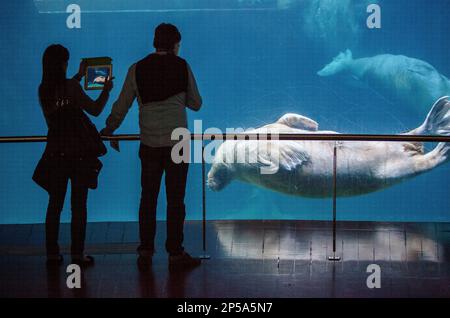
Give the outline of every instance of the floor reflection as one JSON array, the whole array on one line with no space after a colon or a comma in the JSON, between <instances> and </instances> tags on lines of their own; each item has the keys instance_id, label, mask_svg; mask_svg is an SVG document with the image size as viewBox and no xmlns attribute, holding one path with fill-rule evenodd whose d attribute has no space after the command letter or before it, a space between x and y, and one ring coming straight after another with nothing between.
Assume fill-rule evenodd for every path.
<instances>
[{"instance_id":1,"label":"floor reflection","mask_svg":"<svg viewBox=\"0 0 450 318\"><path fill-rule=\"evenodd\" d=\"M323 260L332 253L332 235L331 228L298 228L292 226L282 229L272 226L243 227L237 224L228 224L224 226L219 223L214 226L217 233L217 253L226 257L252 259L272 258L304 260ZM340 229L337 234L337 254L347 261L369 261L376 260L399 261L415 261L422 260L438 262L443 260L445 249L436 239L433 233L414 231L406 231L400 223L397 229L394 225L389 229L376 225L369 229Z\"/></svg>"}]
</instances>

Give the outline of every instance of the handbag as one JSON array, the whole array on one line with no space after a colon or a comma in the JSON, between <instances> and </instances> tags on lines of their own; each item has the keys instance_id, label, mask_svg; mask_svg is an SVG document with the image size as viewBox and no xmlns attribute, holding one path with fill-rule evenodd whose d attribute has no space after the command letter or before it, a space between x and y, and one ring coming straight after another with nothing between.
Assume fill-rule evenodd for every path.
<instances>
[{"instance_id":1,"label":"handbag","mask_svg":"<svg viewBox=\"0 0 450 318\"><path fill-rule=\"evenodd\" d=\"M98 182L98 176L103 165L98 158L106 154L107 150L96 127L82 109L78 108L71 108L58 112L52 119L52 125L47 136L47 145L45 150L34 171L32 178L37 184L49 193L54 187L59 185L59 177L71 171L88 187L96 190Z\"/></svg>"},{"instance_id":2,"label":"handbag","mask_svg":"<svg viewBox=\"0 0 450 318\"><path fill-rule=\"evenodd\" d=\"M79 161L75 167L76 171L75 172L78 177L82 179L82 181L88 188L92 189L96 189L98 185L98 177L101 170L103 166L102 162L97 158L80 158Z\"/></svg>"},{"instance_id":3,"label":"handbag","mask_svg":"<svg viewBox=\"0 0 450 318\"><path fill-rule=\"evenodd\" d=\"M84 185L91 189L96 189L98 185L98 177L103 165L101 161L96 157L86 158L80 158L76 159L72 158L66 158L56 155L49 155L44 153L37 165L34 171L32 178L33 181L49 193L56 187L62 183L60 178L68 173L68 169L72 171L71 175L75 174Z\"/></svg>"}]
</instances>

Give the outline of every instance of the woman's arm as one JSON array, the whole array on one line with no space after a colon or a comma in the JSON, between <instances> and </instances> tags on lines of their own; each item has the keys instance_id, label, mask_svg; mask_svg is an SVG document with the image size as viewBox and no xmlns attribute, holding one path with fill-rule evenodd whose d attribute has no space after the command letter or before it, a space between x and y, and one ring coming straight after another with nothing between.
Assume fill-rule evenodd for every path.
<instances>
[{"instance_id":1,"label":"woman's arm","mask_svg":"<svg viewBox=\"0 0 450 318\"><path fill-rule=\"evenodd\" d=\"M77 80L79 83L85 75L87 67L86 61L83 59L80 63L78 72L71 78Z\"/></svg>"},{"instance_id":2,"label":"woman's arm","mask_svg":"<svg viewBox=\"0 0 450 318\"><path fill-rule=\"evenodd\" d=\"M109 97L109 93L113 86L111 80L105 82L105 86L100 95L95 101L90 98L83 90L79 83L75 80L70 80L72 86L73 84L74 99L79 107L86 111L90 114L94 116L99 116L103 110L107 102Z\"/></svg>"}]
</instances>

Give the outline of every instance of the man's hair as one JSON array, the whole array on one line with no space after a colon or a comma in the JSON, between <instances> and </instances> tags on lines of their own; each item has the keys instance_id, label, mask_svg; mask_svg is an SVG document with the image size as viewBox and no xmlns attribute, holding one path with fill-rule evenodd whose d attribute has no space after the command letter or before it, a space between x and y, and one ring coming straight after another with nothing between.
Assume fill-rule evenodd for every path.
<instances>
[{"instance_id":1,"label":"man's hair","mask_svg":"<svg viewBox=\"0 0 450 318\"><path fill-rule=\"evenodd\" d=\"M155 32L154 38L153 45L156 49L167 50L173 50L175 44L181 41L181 35L176 26L168 23L162 23L156 27Z\"/></svg>"}]
</instances>

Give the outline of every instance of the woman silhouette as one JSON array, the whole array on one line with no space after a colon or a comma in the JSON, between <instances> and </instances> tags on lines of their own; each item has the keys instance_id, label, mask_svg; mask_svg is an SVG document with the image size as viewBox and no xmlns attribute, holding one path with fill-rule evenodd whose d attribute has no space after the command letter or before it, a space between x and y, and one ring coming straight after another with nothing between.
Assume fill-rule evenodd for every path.
<instances>
[{"instance_id":1,"label":"woman silhouette","mask_svg":"<svg viewBox=\"0 0 450 318\"><path fill-rule=\"evenodd\" d=\"M47 265L62 265L63 258L59 250L58 240L60 217L63 208L68 181L71 180L71 237L72 243L71 248L72 262L84 266L93 265L94 261L93 257L84 255L84 246L87 216L87 197L89 188L97 188L97 177L102 165L98 158L106 152L97 131L83 111L97 117L102 111L109 97L109 93L113 86L112 81L107 78L103 90L97 100L93 100L85 94L79 83L85 72L86 65L81 62L78 74L71 79L66 79L66 74L69 57L69 51L61 45L51 45L44 52L42 61L43 67L42 81L39 87L39 100L48 126L47 143L44 153L32 178L49 193L49 200L46 217L46 241Z\"/></svg>"}]
</instances>

